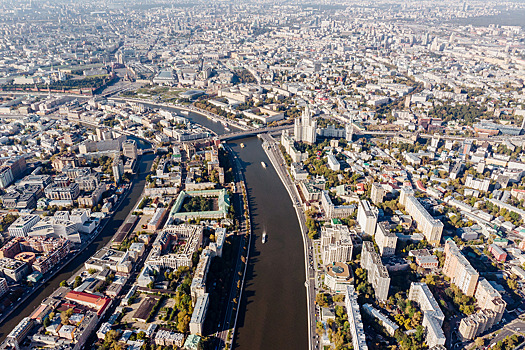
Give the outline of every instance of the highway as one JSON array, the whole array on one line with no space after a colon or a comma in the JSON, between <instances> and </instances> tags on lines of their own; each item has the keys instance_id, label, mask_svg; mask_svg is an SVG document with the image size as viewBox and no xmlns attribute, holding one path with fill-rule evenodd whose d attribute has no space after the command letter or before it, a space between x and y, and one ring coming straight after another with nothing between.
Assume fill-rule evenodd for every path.
<instances>
[{"instance_id":1,"label":"highway","mask_svg":"<svg viewBox=\"0 0 525 350\"><path fill-rule=\"evenodd\" d=\"M294 182L288 172L286 167L286 163L274 139L266 133L260 136L266 143L267 147L263 147L266 153L287 191L293 203L301 229L304 247L304 253L306 278L305 283L307 294L307 302L309 345L309 349L319 349L318 337L316 333L316 308L315 304L316 290L316 271L313 260L313 242L307 237L308 231L306 224L306 215L302 206L297 188Z\"/></svg>"}]
</instances>

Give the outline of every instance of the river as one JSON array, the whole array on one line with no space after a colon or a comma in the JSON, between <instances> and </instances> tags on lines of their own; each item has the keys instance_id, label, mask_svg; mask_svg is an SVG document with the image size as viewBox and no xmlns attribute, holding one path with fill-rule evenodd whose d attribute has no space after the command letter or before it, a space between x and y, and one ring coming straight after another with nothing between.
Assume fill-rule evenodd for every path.
<instances>
[{"instance_id":1,"label":"river","mask_svg":"<svg viewBox=\"0 0 525 350\"><path fill-rule=\"evenodd\" d=\"M69 263L56 275L46 283L39 288L34 294L18 307L0 326L0 341L3 341L9 332L25 317L29 316L34 309L59 286L60 282L68 279L82 266L84 262L98 250L106 245L126 218L129 212L133 209L142 193L145 183L145 178L149 174L155 155L151 154L146 154L141 157L139 164L138 174L135 179L133 187L123 200L120 207L111 220L102 231L95 239L91 245Z\"/></svg>"},{"instance_id":2,"label":"river","mask_svg":"<svg viewBox=\"0 0 525 350\"><path fill-rule=\"evenodd\" d=\"M244 349L273 349L302 350L308 348L308 329L305 278L304 253L303 242L297 216L287 192L261 146L261 142L256 136L230 143L233 150L241 160L248 190L254 233L254 238L247 272L245 288L238 323L238 331L233 348ZM263 245L261 238L264 230L267 234L267 242ZM262 168L261 161L267 164L267 168ZM246 147L240 147L241 141Z\"/></svg>"}]
</instances>

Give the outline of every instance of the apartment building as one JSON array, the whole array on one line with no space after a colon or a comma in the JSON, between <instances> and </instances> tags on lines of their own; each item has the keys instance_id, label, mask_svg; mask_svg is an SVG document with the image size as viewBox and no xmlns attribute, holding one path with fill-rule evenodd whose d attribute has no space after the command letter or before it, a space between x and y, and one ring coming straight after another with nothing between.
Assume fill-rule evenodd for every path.
<instances>
[{"instance_id":1,"label":"apartment building","mask_svg":"<svg viewBox=\"0 0 525 350\"><path fill-rule=\"evenodd\" d=\"M321 249L323 262L328 265L337 262L347 262L352 259L353 245L350 232L347 226L339 224L333 224L331 225L326 225L321 228Z\"/></svg>"},{"instance_id":2,"label":"apartment building","mask_svg":"<svg viewBox=\"0 0 525 350\"><path fill-rule=\"evenodd\" d=\"M351 204L352 205L334 205L331 199L328 191L323 190L321 194L321 201L322 207L325 213L325 215L328 219L339 218L343 218L347 217L352 214L355 210L355 205Z\"/></svg>"},{"instance_id":3,"label":"apartment building","mask_svg":"<svg viewBox=\"0 0 525 350\"><path fill-rule=\"evenodd\" d=\"M419 200L412 195L405 195L402 202L406 210L411 217L415 220L417 224L417 228L421 231L429 243L435 246L440 243L442 233L444 225L440 220L437 220L432 217L419 201Z\"/></svg>"},{"instance_id":4,"label":"apartment building","mask_svg":"<svg viewBox=\"0 0 525 350\"><path fill-rule=\"evenodd\" d=\"M356 350L368 350L364 329L360 312L359 305L357 301L357 294L356 294L353 286L348 285L346 290L345 297L345 307L346 307L352 340L353 348Z\"/></svg>"},{"instance_id":5,"label":"apartment building","mask_svg":"<svg viewBox=\"0 0 525 350\"><path fill-rule=\"evenodd\" d=\"M395 251L398 237L394 233L390 231L390 228L388 222L378 222L375 237L375 241L379 248L381 256L390 256L395 255Z\"/></svg>"},{"instance_id":6,"label":"apartment building","mask_svg":"<svg viewBox=\"0 0 525 350\"><path fill-rule=\"evenodd\" d=\"M371 194L370 198L373 204L377 205L380 203L382 203L387 192L385 188L379 183L373 183L371 189Z\"/></svg>"},{"instance_id":7,"label":"apartment building","mask_svg":"<svg viewBox=\"0 0 525 350\"><path fill-rule=\"evenodd\" d=\"M366 235L374 235L375 233L377 222L377 213L373 209L369 202L366 200L360 200L358 208L357 221L360 227L362 232Z\"/></svg>"},{"instance_id":8,"label":"apartment building","mask_svg":"<svg viewBox=\"0 0 525 350\"><path fill-rule=\"evenodd\" d=\"M468 296L474 296L479 276L479 273L472 267L468 261L462 254L455 243L452 239L448 239L445 244L445 256L446 256L443 268L443 273L450 278L452 283L456 285L462 292Z\"/></svg>"},{"instance_id":9,"label":"apartment building","mask_svg":"<svg viewBox=\"0 0 525 350\"><path fill-rule=\"evenodd\" d=\"M506 306L506 302L502 298L499 292L491 285L489 281L484 278L480 278L478 282L475 294L477 305L480 309L487 309L495 312L495 319L494 323L499 323L501 320L505 311Z\"/></svg>"},{"instance_id":10,"label":"apartment building","mask_svg":"<svg viewBox=\"0 0 525 350\"><path fill-rule=\"evenodd\" d=\"M376 253L372 242L368 241L363 241L361 257L361 267L367 270L368 281L373 285L376 298L380 301L387 301L390 284L390 279L387 268L382 263L380 256Z\"/></svg>"},{"instance_id":11,"label":"apartment building","mask_svg":"<svg viewBox=\"0 0 525 350\"><path fill-rule=\"evenodd\" d=\"M437 302L426 284L413 282L411 285L409 292L409 300L416 302L423 312L423 321L422 325L426 328L427 332L426 337L426 342L430 349L435 346L444 345L446 340L445 335L441 327L445 317Z\"/></svg>"}]
</instances>

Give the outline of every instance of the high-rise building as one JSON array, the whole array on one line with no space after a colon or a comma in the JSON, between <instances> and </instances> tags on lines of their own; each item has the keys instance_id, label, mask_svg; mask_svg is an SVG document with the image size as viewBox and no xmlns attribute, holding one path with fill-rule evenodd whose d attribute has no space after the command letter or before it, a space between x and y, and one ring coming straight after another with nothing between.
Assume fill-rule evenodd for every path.
<instances>
[{"instance_id":1,"label":"high-rise building","mask_svg":"<svg viewBox=\"0 0 525 350\"><path fill-rule=\"evenodd\" d=\"M123 161L119 158L121 157L115 157L112 164L112 170L114 178L115 183L118 184L120 183L122 176L124 172L124 166Z\"/></svg>"},{"instance_id":2,"label":"high-rise building","mask_svg":"<svg viewBox=\"0 0 525 350\"><path fill-rule=\"evenodd\" d=\"M429 243L435 246L440 243L442 233L444 225L441 221L433 218L423 206L415 196L411 195L403 195L403 189L401 195L402 197L400 201L404 203L405 209L408 213L415 220L417 224L417 228L421 231Z\"/></svg>"},{"instance_id":3,"label":"high-rise building","mask_svg":"<svg viewBox=\"0 0 525 350\"><path fill-rule=\"evenodd\" d=\"M315 144L316 140L317 128L317 121L313 120L311 111L308 105L307 105L300 118L295 118L294 129L294 137L297 142L304 142L312 144Z\"/></svg>"},{"instance_id":4,"label":"high-rise building","mask_svg":"<svg viewBox=\"0 0 525 350\"><path fill-rule=\"evenodd\" d=\"M325 264L332 264L336 262L347 262L352 259L353 245L350 232L347 226L338 224L329 225L323 226L321 230L321 245L322 259Z\"/></svg>"},{"instance_id":5,"label":"high-rise building","mask_svg":"<svg viewBox=\"0 0 525 350\"><path fill-rule=\"evenodd\" d=\"M409 292L409 300L416 302L423 312L423 320L422 325L427 329L426 342L429 348L440 345L444 345L446 340L445 336L441 327L445 317L438 304L428 287L426 283L418 283L412 282Z\"/></svg>"},{"instance_id":6,"label":"high-rise building","mask_svg":"<svg viewBox=\"0 0 525 350\"><path fill-rule=\"evenodd\" d=\"M484 310L487 309L493 311L495 314L495 323L499 323L501 320L505 311L506 306L506 302L502 298L500 293L491 285L489 281L484 278L480 278L478 282L476 289L475 296L477 304L476 304L479 308Z\"/></svg>"},{"instance_id":7,"label":"high-rise building","mask_svg":"<svg viewBox=\"0 0 525 350\"><path fill-rule=\"evenodd\" d=\"M373 209L369 202L366 200L360 200L358 208L357 221L360 226L363 233L367 235L374 235L377 223L377 213Z\"/></svg>"},{"instance_id":8,"label":"high-rise building","mask_svg":"<svg viewBox=\"0 0 525 350\"><path fill-rule=\"evenodd\" d=\"M386 194L386 191L380 183L373 183L371 189L371 194L370 198L373 204L377 205L380 203L382 203Z\"/></svg>"},{"instance_id":9,"label":"high-rise building","mask_svg":"<svg viewBox=\"0 0 525 350\"><path fill-rule=\"evenodd\" d=\"M479 276L479 273L474 269L466 258L462 254L455 243L452 239L448 239L445 244L445 260L443 268L443 273L451 279L451 283L455 284L462 292L468 296L474 296Z\"/></svg>"},{"instance_id":10,"label":"high-rise building","mask_svg":"<svg viewBox=\"0 0 525 350\"><path fill-rule=\"evenodd\" d=\"M348 285L345 295L345 306L347 311L348 319L352 341L353 347L356 350L368 350L365 334L360 311L359 305L357 301L357 294L356 294L353 286Z\"/></svg>"},{"instance_id":11,"label":"high-rise building","mask_svg":"<svg viewBox=\"0 0 525 350\"><path fill-rule=\"evenodd\" d=\"M378 222L376 231L375 236L375 241L379 248L381 256L390 256L395 255L395 251L397 242L397 237L395 233L391 232L388 222Z\"/></svg>"},{"instance_id":12,"label":"high-rise building","mask_svg":"<svg viewBox=\"0 0 525 350\"><path fill-rule=\"evenodd\" d=\"M376 298L380 301L385 301L388 297L390 282L388 271L382 263L381 259L377 253L376 253L372 242L368 241L363 241L360 265L367 271L368 281L371 283L375 293Z\"/></svg>"}]
</instances>

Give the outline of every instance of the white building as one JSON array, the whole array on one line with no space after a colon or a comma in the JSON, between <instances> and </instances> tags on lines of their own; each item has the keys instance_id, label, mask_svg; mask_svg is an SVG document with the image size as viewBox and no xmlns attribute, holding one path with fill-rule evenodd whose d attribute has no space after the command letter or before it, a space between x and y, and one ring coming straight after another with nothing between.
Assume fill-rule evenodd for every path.
<instances>
[{"instance_id":1,"label":"white building","mask_svg":"<svg viewBox=\"0 0 525 350\"><path fill-rule=\"evenodd\" d=\"M356 294L353 286L348 285L346 290L345 297L345 307L346 307L352 340L353 348L356 350L368 350L364 329L360 312L359 305L357 301L357 294Z\"/></svg>"},{"instance_id":2,"label":"white building","mask_svg":"<svg viewBox=\"0 0 525 350\"><path fill-rule=\"evenodd\" d=\"M424 316L422 325L427 329L426 342L429 348L440 345L444 345L446 340L445 335L441 327L445 317L434 297L425 283L418 283L412 282L409 292L409 300L413 301L419 304L420 309L422 310Z\"/></svg>"},{"instance_id":3,"label":"white building","mask_svg":"<svg viewBox=\"0 0 525 350\"><path fill-rule=\"evenodd\" d=\"M27 215L18 217L9 227L8 232L11 237L26 237L34 225L40 221L40 217L37 215L30 214L32 215Z\"/></svg>"},{"instance_id":4,"label":"white building","mask_svg":"<svg viewBox=\"0 0 525 350\"><path fill-rule=\"evenodd\" d=\"M336 262L347 262L352 259L353 245L350 232L347 226L338 224L340 225L326 225L321 228L321 247L322 257L324 264L332 264Z\"/></svg>"},{"instance_id":5,"label":"white building","mask_svg":"<svg viewBox=\"0 0 525 350\"><path fill-rule=\"evenodd\" d=\"M204 295L200 296L195 304L193 313L191 318L189 328L190 326L190 333L196 335L202 335L203 331L203 327L205 319L209 304L209 294L205 293Z\"/></svg>"},{"instance_id":6,"label":"white building","mask_svg":"<svg viewBox=\"0 0 525 350\"><path fill-rule=\"evenodd\" d=\"M358 208L357 221L360 227L362 232L367 235L374 235L377 223L377 215L370 204L367 200L360 200Z\"/></svg>"},{"instance_id":7,"label":"white building","mask_svg":"<svg viewBox=\"0 0 525 350\"><path fill-rule=\"evenodd\" d=\"M308 105L307 105L300 118L296 118L294 124L294 137L297 142L304 142L312 144L315 144L316 140L317 128L317 122L312 119L312 114L310 109Z\"/></svg>"},{"instance_id":8,"label":"white building","mask_svg":"<svg viewBox=\"0 0 525 350\"><path fill-rule=\"evenodd\" d=\"M375 237L375 241L379 248L381 256L390 256L395 255L395 251L397 243L398 238L395 233L391 232L389 226L388 222L378 222Z\"/></svg>"}]
</instances>

